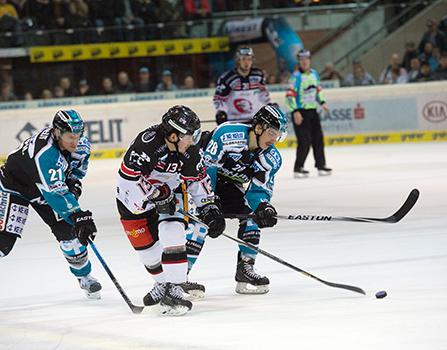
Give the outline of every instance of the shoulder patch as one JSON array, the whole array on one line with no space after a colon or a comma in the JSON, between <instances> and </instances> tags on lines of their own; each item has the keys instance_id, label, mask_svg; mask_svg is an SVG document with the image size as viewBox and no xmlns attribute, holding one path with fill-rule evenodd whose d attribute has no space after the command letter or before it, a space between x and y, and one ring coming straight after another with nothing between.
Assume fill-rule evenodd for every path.
<instances>
[{"instance_id":1,"label":"shoulder patch","mask_svg":"<svg viewBox=\"0 0 447 350\"><path fill-rule=\"evenodd\" d=\"M156 132L152 130L144 133L141 138L144 143L148 143L152 141L155 137L156 136Z\"/></svg>"}]
</instances>

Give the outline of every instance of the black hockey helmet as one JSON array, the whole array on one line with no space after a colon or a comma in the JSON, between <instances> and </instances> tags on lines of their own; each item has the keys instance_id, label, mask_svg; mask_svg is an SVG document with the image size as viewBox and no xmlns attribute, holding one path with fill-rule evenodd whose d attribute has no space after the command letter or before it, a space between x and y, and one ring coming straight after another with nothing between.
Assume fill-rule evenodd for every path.
<instances>
[{"instance_id":1,"label":"black hockey helmet","mask_svg":"<svg viewBox=\"0 0 447 350\"><path fill-rule=\"evenodd\" d=\"M278 141L282 141L287 135L287 119L286 117L277 104L273 103L262 107L253 117L252 122L253 129L257 125L261 125L264 131L270 128L277 130L280 132L278 139Z\"/></svg>"},{"instance_id":2,"label":"black hockey helmet","mask_svg":"<svg viewBox=\"0 0 447 350\"><path fill-rule=\"evenodd\" d=\"M73 110L59 110L55 115L52 122L52 126L53 128L61 131L61 133L68 132L76 134L82 134L84 130L84 123L80 115L77 111Z\"/></svg>"},{"instance_id":3,"label":"black hockey helmet","mask_svg":"<svg viewBox=\"0 0 447 350\"><path fill-rule=\"evenodd\" d=\"M201 134L201 127L200 120L196 113L186 106L182 105L177 105L170 108L162 117L162 125L166 138L173 133L177 134L180 139L186 135L191 135L193 139L193 144L197 144L200 140Z\"/></svg>"},{"instance_id":4,"label":"black hockey helmet","mask_svg":"<svg viewBox=\"0 0 447 350\"><path fill-rule=\"evenodd\" d=\"M309 50L305 49L302 49L298 51L297 56L298 59L306 58L310 58L311 56L311 52Z\"/></svg>"}]
</instances>

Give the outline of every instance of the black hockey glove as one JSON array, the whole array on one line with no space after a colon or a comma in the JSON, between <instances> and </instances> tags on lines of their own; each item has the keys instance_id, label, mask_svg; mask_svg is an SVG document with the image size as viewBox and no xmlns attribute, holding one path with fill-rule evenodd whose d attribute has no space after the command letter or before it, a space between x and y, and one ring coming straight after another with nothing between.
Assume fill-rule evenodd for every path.
<instances>
[{"instance_id":1,"label":"black hockey glove","mask_svg":"<svg viewBox=\"0 0 447 350\"><path fill-rule=\"evenodd\" d=\"M70 218L74 224L72 228L73 234L79 239L80 243L86 246L88 243L87 238L94 239L97 229L92 217L92 213L89 211L83 211L81 210L71 215Z\"/></svg>"},{"instance_id":2,"label":"black hockey glove","mask_svg":"<svg viewBox=\"0 0 447 350\"><path fill-rule=\"evenodd\" d=\"M227 113L223 111L218 111L215 116L217 125L219 125L227 121L228 117L227 118Z\"/></svg>"},{"instance_id":3,"label":"black hockey glove","mask_svg":"<svg viewBox=\"0 0 447 350\"><path fill-rule=\"evenodd\" d=\"M164 183L164 185L158 187L159 194L154 198L152 200L156 207L156 211L160 214L165 214L174 215L176 211L176 199L174 194L168 185Z\"/></svg>"},{"instance_id":4,"label":"black hockey glove","mask_svg":"<svg viewBox=\"0 0 447 350\"><path fill-rule=\"evenodd\" d=\"M78 200L82 193L82 182L76 179L70 178L66 180L66 184L70 192L72 192L77 200Z\"/></svg>"},{"instance_id":5,"label":"black hockey glove","mask_svg":"<svg viewBox=\"0 0 447 350\"><path fill-rule=\"evenodd\" d=\"M200 211L200 216L203 222L209 227L208 234L211 238L216 238L222 234L225 229L226 225L224 217L221 209L218 203L209 203L203 206Z\"/></svg>"},{"instance_id":6,"label":"black hockey glove","mask_svg":"<svg viewBox=\"0 0 447 350\"><path fill-rule=\"evenodd\" d=\"M270 203L266 202L261 202L258 207L254 212L255 216L254 220L255 220L259 227L260 228L271 227L275 226L277 222L277 218L276 217L277 213L275 209Z\"/></svg>"}]
</instances>

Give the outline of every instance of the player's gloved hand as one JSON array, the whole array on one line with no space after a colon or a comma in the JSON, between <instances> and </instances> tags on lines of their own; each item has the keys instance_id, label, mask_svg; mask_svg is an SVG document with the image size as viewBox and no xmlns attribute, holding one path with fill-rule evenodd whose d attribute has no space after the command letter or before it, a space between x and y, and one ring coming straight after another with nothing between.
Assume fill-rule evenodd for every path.
<instances>
[{"instance_id":1,"label":"player's gloved hand","mask_svg":"<svg viewBox=\"0 0 447 350\"><path fill-rule=\"evenodd\" d=\"M176 199L174 194L166 183L158 187L157 186L158 193L152 200L156 207L157 212L160 214L165 214L174 215L176 211Z\"/></svg>"},{"instance_id":2,"label":"player's gloved hand","mask_svg":"<svg viewBox=\"0 0 447 350\"><path fill-rule=\"evenodd\" d=\"M66 184L70 192L72 192L77 200L78 200L82 193L82 182L76 179L70 178L66 180Z\"/></svg>"},{"instance_id":3,"label":"player's gloved hand","mask_svg":"<svg viewBox=\"0 0 447 350\"><path fill-rule=\"evenodd\" d=\"M200 216L203 222L209 227L208 234L211 238L216 238L222 234L225 229L226 225L223 213L218 202L212 202L203 206L200 211Z\"/></svg>"},{"instance_id":4,"label":"player's gloved hand","mask_svg":"<svg viewBox=\"0 0 447 350\"><path fill-rule=\"evenodd\" d=\"M73 234L79 239L80 243L86 246L88 243L87 238L94 239L97 229L92 217L92 213L89 211L84 211L80 210L80 211L73 213L70 217L74 224L72 230Z\"/></svg>"},{"instance_id":5,"label":"player's gloved hand","mask_svg":"<svg viewBox=\"0 0 447 350\"><path fill-rule=\"evenodd\" d=\"M270 203L266 202L261 202L257 208L254 213L255 215L254 221L258 224L259 228L271 227L275 226L277 222L277 218L276 217L277 213L275 209Z\"/></svg>"},{"instance_id":6,"label":"player's gloved hand","mask_svg":"<svg viewBox=\"0 0 447 350\"><path fill-rule=\"evenodd\" d=\"M227 121L227 113L223 111L217 111L216 116L215 115L217 125L219 125Z\"/></svg>"}]
</instances>

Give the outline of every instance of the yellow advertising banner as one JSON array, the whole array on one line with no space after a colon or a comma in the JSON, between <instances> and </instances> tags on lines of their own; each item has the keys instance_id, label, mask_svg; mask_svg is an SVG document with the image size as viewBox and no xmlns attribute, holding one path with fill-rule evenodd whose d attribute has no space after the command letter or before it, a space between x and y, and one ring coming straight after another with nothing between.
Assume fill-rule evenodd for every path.
<instances>
[{"instance_id":1,"label":"yellow advertising banner","mask_svg":"<svg viewBox=\"0 0 447 350\"><path fill-rule=\"evenodd\" d=\"M90 44L55 46L38 46L29 48L30 61L33 63L54 62L85 60L95 60L121 58L136 57L163 56L193 54L220 52L229 51L229 41L228 37L215 37L213 38L181 39L171 40L150 41L128 42L121 42Z\"/></svg>"}]
</instances>

